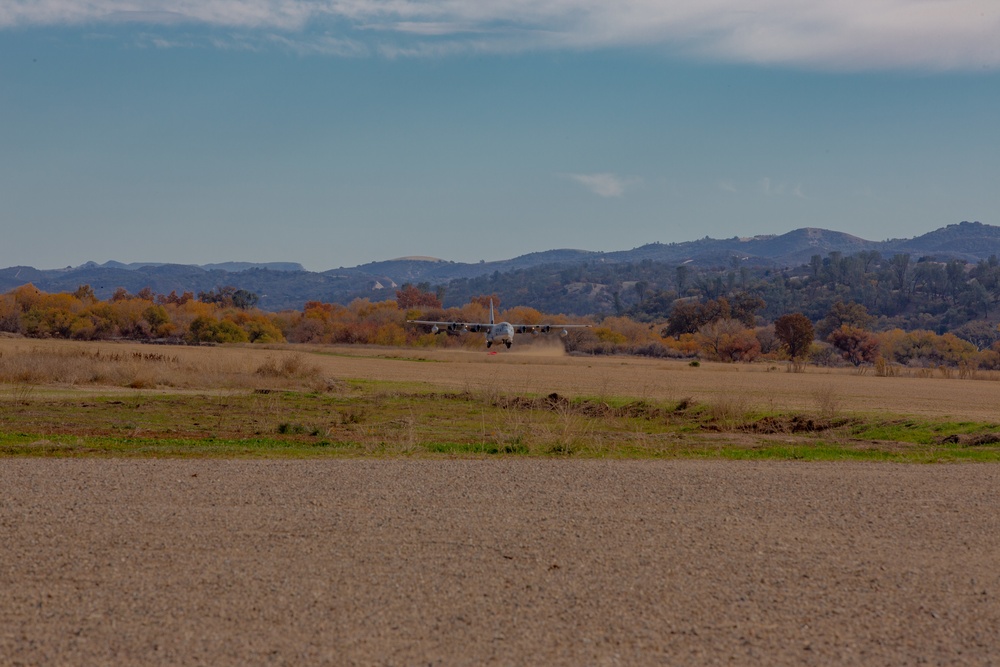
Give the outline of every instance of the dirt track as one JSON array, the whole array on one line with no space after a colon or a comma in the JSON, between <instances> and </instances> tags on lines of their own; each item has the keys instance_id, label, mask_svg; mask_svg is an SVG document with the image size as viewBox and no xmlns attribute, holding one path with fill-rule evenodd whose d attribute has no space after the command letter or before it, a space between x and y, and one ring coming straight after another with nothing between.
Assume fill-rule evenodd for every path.
<instances>
[{"instance_id":1,"label":"dirt track","mask_svg":"<svg viewBox=\"0 0 1000 667\"><path fill-rule=\"evenodd\" d=\"M1000 655L1000 468L990 466L910 466L855 464L520 460L279 462L142 460L0 460L0 664L762 664L996 664Z\"/></svg>"}]
</instances>

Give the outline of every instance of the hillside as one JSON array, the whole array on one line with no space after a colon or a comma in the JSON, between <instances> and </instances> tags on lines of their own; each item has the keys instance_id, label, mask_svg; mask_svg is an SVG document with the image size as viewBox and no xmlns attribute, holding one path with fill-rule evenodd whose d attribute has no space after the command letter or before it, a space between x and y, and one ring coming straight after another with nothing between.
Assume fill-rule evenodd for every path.
<instances>
[{"instance_id":1,"label":"hillside","mask_svg":"<svg viewBox=\"0 0 1000 667\"><path fill-rule=\"evenodd\" d=\"M602 267L650 263L660 268L650 276L668 275L683 265L693 270L732 269L787 269L807 264L813 256L827 257L831 252L849 256L861 251L876 252L885 257L903 253L917 259L929 257L975 262L1000 253L1000 227L974 222L961 222L913 238L871 241L836 231L813 228L796 229L785 234L723 239L708 238L678 243L654 243L623 251L600 252L574 249L554 249L494 262L463 263L425 257L406 257L320 272L307 272L298 264L229 262L204 266L148 263L92 262L63 269L41 270L21 265L0 270L0 293L29 282L47 292L71 291L83 284L90 284L99 298L107 298L120 286L133 293L147 286L158 293L207 291L228 285L260 294L260 307L271 310L299 308L308 300L344 303L363 296L375 300L392 297L397 287L407 282L446 286L447 301L462 298L474 290L508 292L507 301L578 313L606 311L623 288L623 275L601 275ZM648 276L636 275L634 282L649 281Z\"/></svg>"}]
</instances>

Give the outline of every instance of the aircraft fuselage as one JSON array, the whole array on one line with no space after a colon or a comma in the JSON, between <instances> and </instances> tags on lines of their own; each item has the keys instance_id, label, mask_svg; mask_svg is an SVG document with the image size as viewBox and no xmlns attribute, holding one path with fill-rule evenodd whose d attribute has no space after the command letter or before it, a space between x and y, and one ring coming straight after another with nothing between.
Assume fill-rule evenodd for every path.
<instances>
[{"instance_id":1,"label":"aircraft fuselage","mask_svg":"<svg viewBox=\"0 0 1000 667\"><path fill-rule=\"evenodd\" d=\"M494 342L504 343L509 349L513 343L514 331L514 326L507 322L501 322L491 326L490 330L486 334L487 347L491 347Z\"/></svg>"}]
</instances>

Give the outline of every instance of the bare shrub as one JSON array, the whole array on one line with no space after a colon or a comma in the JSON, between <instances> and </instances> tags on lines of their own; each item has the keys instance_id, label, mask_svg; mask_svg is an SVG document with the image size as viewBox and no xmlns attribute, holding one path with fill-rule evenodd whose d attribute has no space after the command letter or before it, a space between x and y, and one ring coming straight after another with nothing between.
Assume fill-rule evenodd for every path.
<instances>
[{"instance_id":1,"label":"bare shrub","mask_svg":"<svg viewBox=\"0 0 1000 667\"><path fill-rule=\"evenodd\" d=\"M823 386L813 391L813 398L818 412L820 416L826 419L832 419L837 416L839 409L839 399L833 388L829 386Z\"/></svg>"},{"instance_id":2,"label":"bare shrub","mask_svg":"<svg viewBox=\"0 0 1000 667\"><path fill-rule=\"evenodd\" d=\"M347 383L338 379L330 377L317 377L310 385L311 389L318 393L337 393L345 391L348 387Z\"/></svg>"},{"instance_id":3,"label":"bare shrub","mask_svg":"<svg viewBox=\"0 0 1000 667\"><path fill-rule=\"evenodd\" d=\"M829 367L841 366L844 362L842 358L834 347L828 343L821 341L815 341L810 347L808 358L810 362L818 366Z\"/></svg>"},{"instance_id":4,"label":"bare shrub","mask_svg":"<svg viewBox=\"0 0 1000 667\"><path fill-rule=\"evenodd\" d=\"M900 372L900 368L887 360L883 357L877 357L874 363L874 369L876 377L894 377L898 376Z\"/></svg>"},{"instance_id":5,"label":"bare shrub","mask_svg":"<svg viewBox=\"0 0 1000 667\"><path fill-rule=\"evenodd\" d=\"M310 367L305 361L302 355L296 354L269 358L256 369L256 374L267 377L290 378L295 377L312 375L318 371L314 367Z\"/></svg>"},{"instance_id":6,"label":"bare shrub","mask_svg":"<svg viewBox=\"0 0 1000 667\"><path fill-rule=\"evenodd\" d=\"M723 395L716 400L707 404L706 408L709 418L723 428L729 429L738 427L744 423L751 409L750 401L745 394L736 392Z\"/></svg>"}]
</instances>

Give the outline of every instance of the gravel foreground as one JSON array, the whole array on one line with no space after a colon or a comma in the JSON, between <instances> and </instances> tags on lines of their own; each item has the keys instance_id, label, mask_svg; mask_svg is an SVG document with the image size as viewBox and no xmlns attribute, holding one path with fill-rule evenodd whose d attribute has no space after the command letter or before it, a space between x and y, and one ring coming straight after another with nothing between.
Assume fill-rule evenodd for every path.
<instances>
[{"instance_id":1,"label":"gravel foreground","mask_svg":"<svg viewBox=\"0 0 1000 667\"><path fill-rule=\"evenodd\" d=\"M981 465L928 466L856 463L492 460L423 461L0 460L0 665L328 664L332 665L997 664L1000 659L1000 467Z\"/></svg>"}]
</instances>

